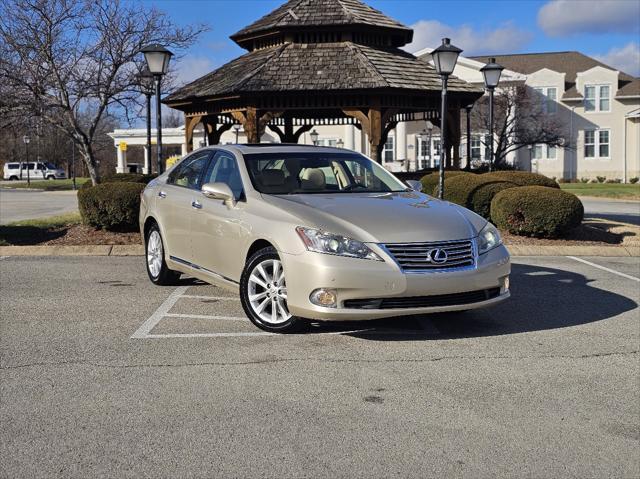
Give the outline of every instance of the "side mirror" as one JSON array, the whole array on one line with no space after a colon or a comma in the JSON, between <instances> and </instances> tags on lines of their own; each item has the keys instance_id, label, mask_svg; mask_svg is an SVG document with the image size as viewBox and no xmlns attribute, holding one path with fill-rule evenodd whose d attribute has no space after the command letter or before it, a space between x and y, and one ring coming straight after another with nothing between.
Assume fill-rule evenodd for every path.
<instances>
[{"instance_id":1,"label":"side mirror","mask_svg":"<svg viewBox=\"0 0 640 479\"><path fill-rule=\"evenodd\" d=\"M202 186L202 194L206 197L212 199L221 200L229 206L235 206L235 199L232 191L228 185L224 183L217 182L215 183L208 183Z\"/></svg>"},{"instance_id":2,"label":"side mirror","mask_svg":"<svg viewBox=\"0 0 640 479\"><path fill-rule=\"evenodd\" d=\"M420 181L414 180L406 180L406 184L413 190L417 192L421 192L422 190L422 184Z\"/></svg>"}]
</instances>

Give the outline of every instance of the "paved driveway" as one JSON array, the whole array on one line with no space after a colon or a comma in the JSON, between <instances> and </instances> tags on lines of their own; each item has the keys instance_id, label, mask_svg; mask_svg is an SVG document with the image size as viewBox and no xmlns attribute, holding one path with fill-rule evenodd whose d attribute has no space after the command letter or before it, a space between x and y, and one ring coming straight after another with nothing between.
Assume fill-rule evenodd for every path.
<instances>
[{"instance_id":1,"label":"paved driveway","mask_svg":"<svg viewBox=\"0 0 640 479\"><path fill-rule=\"evenodd\" d=\"M636 225L640 225L640 201L633 201L611 200L594 198L580 197L585 209L585 217L598 218L602 218L614 221L619 221Z\"/></svg>"},{"instance_id":2,"label":"paved driveway","mask_svg":"<svg viewBox=\"0 0 640 479\"><path fill-rule=\"evenodd\" d=\"M0 224L6 224L15 221L29 219L42 218L59 215L65 213L73 212L78 210L76 192L72 191L49 192L39 191L29 191L0 188Z\"/></svg>"},{"instance_id":3,"label":"paved driveway","mask_svg":"<svg viewBox=\"0 0 640 479\"><path fill-rule=\"evenodd\" d=\"M6 258L0 261L0 332L0 477L325 477L329 478L428 477L638 477L640 473L640 387L639 338L640 262L634 258L547 258L516 258L512 277L513 299L492 309L460 314L314 326L308 335L265 335L249 325L234 294L185 278L178 287L154 287L146 277L142 258L58 258Z\"/></svg>"}]
</instances>

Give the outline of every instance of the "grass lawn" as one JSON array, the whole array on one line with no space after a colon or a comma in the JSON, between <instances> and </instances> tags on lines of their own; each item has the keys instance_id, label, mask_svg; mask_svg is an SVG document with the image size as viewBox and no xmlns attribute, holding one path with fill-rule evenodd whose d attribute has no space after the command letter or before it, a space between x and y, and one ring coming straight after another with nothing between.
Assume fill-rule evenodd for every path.
<instances>
[{"instance_id":1,"label":"grass lawn","mask_svg":"<svg viewBox=\"0 0 640 479\"><path fill-rule=\"evenodd\" d=\"M26 181L22 182L3 183L2 187L21 189L31 188L32 189L39 189L47 191L55 191L72 190L73 180L71 179L66 179L62 180L43 180L31 181L31 185L29 187ZM89 178L81 178L77 177L76 182L77 188L80 188L85 182L90 181Z\"/></svg>"},{"instance_id":2,"label":"grass lawn","mask_svg":"<svg viewBox=\"0 0 640 479\"><path fill-rule=\"evenodd\" d=\"M609 198L616 199L623 199L640 200L640 183L632 184L595 183L563 183L559 186L564 190L580 196L588 196Z\"/></svg>"},{"instance_id":3,"label":"grass lawn","mask_svg":"<svg viewBox=\"0 0 640 479\"><path fill-rule=\"evenodd\" d=\"M0 246L4 246L23 243L32 239L36 244L40 240L47 238L52 230L73 225L80 225L82 221L79 213L75 212L47 218L24 220L10 223L6 225L0 225Z\"/></svg>"}]
</instances>

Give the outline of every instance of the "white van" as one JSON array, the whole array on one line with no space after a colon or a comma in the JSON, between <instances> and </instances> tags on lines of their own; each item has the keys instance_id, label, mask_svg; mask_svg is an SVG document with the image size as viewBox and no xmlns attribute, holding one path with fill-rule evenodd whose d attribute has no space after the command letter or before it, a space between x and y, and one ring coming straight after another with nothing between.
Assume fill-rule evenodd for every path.
<instances>
[{"instance_id":1,"label":"white van","mask_svg":"<svg viewBox=\"0 0 640 479\"><path fill-rule=\"evenodd\" d=\"M51 163L47 162L29 162L28 164L25 162L10 162L4 164L3 178L6 180L26 180L28 174L30 179L37 180L46 179L50 180L66 178L66 173L64 169L59 168ZM27 167L29 171L27 173Z\"/></svg>"}]
</instances>

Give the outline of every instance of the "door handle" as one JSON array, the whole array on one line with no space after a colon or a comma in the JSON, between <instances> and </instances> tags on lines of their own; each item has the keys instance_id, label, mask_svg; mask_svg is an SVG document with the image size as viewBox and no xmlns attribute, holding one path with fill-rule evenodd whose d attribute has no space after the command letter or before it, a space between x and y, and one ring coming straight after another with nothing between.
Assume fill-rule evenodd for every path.
<instances>
[{"instance_id":1,"label":"door handle","mask_svg":"<svg viewBox=\"0 0 640 479\"><path fill-rule=\"evenodd\" d=\"M166 198L167 196L166 192L162 191L159 191L158 193L158 197L162 198Z\"/></svg>"},{"instance_id":2,"label":"door handle","mask_svg":"<svg viewBox=\"0 0 640 479\"><path fill-rule=\"evenodd\" d=\"M191 206L196 209L202 209L202 204L195 200L191 202Z\"/></svg>"}]
</instances>

